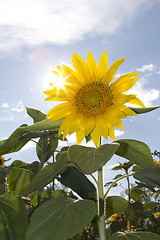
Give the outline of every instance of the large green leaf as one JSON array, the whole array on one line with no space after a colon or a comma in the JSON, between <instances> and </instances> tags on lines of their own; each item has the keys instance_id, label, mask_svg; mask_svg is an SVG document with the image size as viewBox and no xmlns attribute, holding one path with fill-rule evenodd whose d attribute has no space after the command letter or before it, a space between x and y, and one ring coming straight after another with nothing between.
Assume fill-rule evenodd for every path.
<instances>
[{"instance_id":1,"label":"large green leaf","mask_svg":"<svg viewBox=\"0 0 160 240\"><path fill-rule=\"evenodd\" d=\"M13 191L19 194L21 194L27 186L31 181L35 175L39 170L39 162L36 161L30 164L28 164L18 160L17 160L13 162L15 163L15 165L13 169L10 172L8 177L9 191Z\"/></svg>"},{"instance_id":2,"label":"large green leaf","mask_svg":"<svg viewBox=\"0 0 160 240\"><path fill-rule=\"evenodd\" d=\"M34 122L35 123L41 121L45 119L46 115L40 111L35 109L29 108L26 107L27 113L29 116L33 118Z\"/></svg>"},{"instance_id":3,"label":"large green leaf","mask_svg":"<svg viewBox=\"0 0 160 240\"><path fill-rule=\"evenodd\" d=\"M27 131L37 131L52 130L58 128L59 128L63 120L63 119L55 121L51 121L50 119L46 119L41 121L35 123L35 124L25 127L22 127L22 130Z\"/></svg>"},{"instance_id":4,"label":"large green leaf","mask_svg":"<svg viewBox=\"0 0 160 240\"><path fill-rule=\"evenodd\" d=\"M129 233L119 232L114 234L108 239L111 240L160 240L160 235L154 234L156 233L146 232L133 232Z\"/></svg>"},{"instance_id":5,"label":"large green leaf","mask_svg":"<svg viewBox=\"0 0 160 240\"><path fill-rule=\"evenodd\" d=\"M27 236L26 240L65 240L72 237L78 233L88 224L89 224L94 217L97 209L96 205L93 201L89 200L75 200L70 198L62 197L61 198L57 198L49 200L44 203L38 208L36 209L31 218L31 221L28 229Z\"/></svg>"},{"instance_id":6,"label":"large green leaf","mask_svg":"<svg viewBox=\"0 0 160 240\"><path fill-rule=\"evenodd\" d=\"M65 163L60 161L58 162L50 163L50 164L40 170L33 179L23 192L22 195L27 195L42 188L51 182L55 178L65 170L66 170L67 167L73 166L73 164L69 162L67 163L66 161Z\"/></svg>"},{"instance_id":7,"label":"large green leaf","mask_svg":"<svg viewBox=\"0 0 160 240\"><path fill-rule=\"evenodd\" d=\"M0 146L0 155L2 155L18 151L30 140L29 138L24 140L20 140L20 137L24 131L23 128L19 128L17 129L13 132L9 138L2 142L2 144ZM23 127L28 125L25 124L21 126L23 126Z\"/></svg>"},{"instance_id":8,"label":"large green leaf","mask_svg":"<svg viewBox=\"0 0 160 240\"><path fill-rule=\"evenodd\" d=\"M109 196L111 197L107 197L106 202L106 218L107 218L116 213L124 212L127 208L128 207L128 203L127 200L122 197L118 196Z\"/></svg>"},{"instance_id":9,"label":"large green leaf","mask_svg":"<svg viewBox=\"0 0 160 240\"><path fill-rule=\"evenodd\" d=\"M158 107L154 107L142 108L132 108L131 106L131 111L132 109L135 113L140 114L147 113L156 109L160 107L160 106L156 106Z\"/></svg>"},{"instance_id":10,"label":"large green leaf","mask_svg":"<svg viewBox=\"0 0 160 240\"><path fill-rule=\"evenodd\" d=\"M160 166L153 166L145 168L138 172L137 171L134 175L133 174L134 178L138 179L138 180L153 186L155 187L157 187L155 186L160 187Z\"/></svg>"},{"instance_id":11,"label":"large green leaf","mask_svg":"<svg viewBox=\"0 0 160 240\"><path fill-rule=\"evenodd\" d=\"M81 171L86 174L91 174L96 171L101 167L107 163L117 150L119 146L119 144L117 143L112 143L110 144L106 144L102 145L98 148L87 147L74 145L69 148L68 152L70 160L74 163L77 167Z\"/></svg>"},{"instance_id":12,"label":"large green leaf","mask_svg":"<svg viewBox=\"0 0 160 240\"><path fill-rule=\"evenodd\" d=\"M81 197L86 199L87 198L96 198L96 189L92 182L90 182L88 178L81 172L76 168L74 167L69 167L61 174L61 178L58 178L58 179L61 183L67 187L71 188L74 192L75 192Z\"/></svg>"},{"instance_id":13,"label":"large green leaf","mask_svg":"<svg viewBox=\"0 0 160 240\"><path fill-rule=\"evenodd\" d=\"M0 239L3 240L20 240L25 239L26 232L27 228L27 214L25 205L23 201L20 197L16 196L16 194L12 192L8 192L0 196Z\"/></svg>"},{"instance_id":14,"label":"large green leaf","mask_svg":"<svg viewBox=\"0 0 160 240\"><path fill-rule=\"evenodd\" d=\"M115 141L120 144L120 146L116 152L115 154L116 154L122 157L127 159L136 164L139 166L144 167L153 166L154 164L152 155L150 150L148 146L144 143L143 142L131 139L121 139Z\"/></svg>"}]
</instances>

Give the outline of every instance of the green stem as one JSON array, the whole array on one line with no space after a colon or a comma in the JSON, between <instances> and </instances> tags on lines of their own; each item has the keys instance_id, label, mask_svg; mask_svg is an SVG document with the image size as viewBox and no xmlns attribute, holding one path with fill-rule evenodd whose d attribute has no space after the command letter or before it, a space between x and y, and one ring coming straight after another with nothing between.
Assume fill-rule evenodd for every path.
<instances>
[{"instance_id":1,"label":"green stem","mask_svg":"<svg viewBox=\"0 0 160 240\"><path fill-rule=\"evenodd\" d=\"M104 195L103 178L103 168L101 167L98 171L98 192L97 196L98 200L97 198L98 202L97 200L98 206L98 224L100 240L106 240L105 223L105 218L104 209L105 211Z\"/></svg>"},{"instance_id":2,"label":"green stem","mask_svg":"<svg viewBox=\"0 0 160 240\"><path fill-rule=\"evenodd\" d=\"M92 173L91 176L97 185L98 185L98 182Z\"/></svg>"},{"instance_id":3,"label":"green stem","mask_svg":"<svg viewBox=\"0 0 160 240\"><path fill-rule=\"evenodd\" d=\"M112 182L108 188L108 189L105 194L104 198L106 198L109 192L115 183L123 179L124 178L126 178L130 176L133 176L134 173L126 175L125 175L121 177L120 177L113 182Z\"/></svg>"},{"instance_id":4,"label":"green stem","mask_svg":"<svg viewBox=\"0 0 160 240\"><path fill-rule=\"evenodd\" d=\"M128 203L130 203L131 197L131 191L130 186L130 182L128 174L128 170L126 170L127 177L128 191ZM131 231L131 223L129 219L129 231Z\"/></svg>"}]
</instances>

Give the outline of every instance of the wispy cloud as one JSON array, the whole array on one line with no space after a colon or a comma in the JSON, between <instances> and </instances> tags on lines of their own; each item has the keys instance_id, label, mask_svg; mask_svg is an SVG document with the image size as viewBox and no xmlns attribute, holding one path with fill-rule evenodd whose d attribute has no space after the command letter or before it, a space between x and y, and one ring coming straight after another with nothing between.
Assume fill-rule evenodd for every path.
<instances>
[{"instance_id":1,"label":"wispy cloud","mask_svg":"<svg viewBox=\"0 0 160 240\"><path fill-rule=\"evenodd\" d=\"M136 69L137 71L144 72L149 71L149 72L154 70L156 67L156 65L150 64L148 65L144 65L141 67Z\"/></svg>"},{"instance_id":2,"label":"wispy cloud","mask_svg":"<svg viewBox=\"0 0 160 240\"><path fill-rule=\"evenodd\" d=\"M15 105L12 104L11 110L17 112L21 112L25 110L25 108L22 101L17 102Z\"/></svg>"},{"instance_id":3,"label":"wispy cloud","mask_svg":"<svg viewBox=\"0 0 160 240\"><path fill-rule=\"evenodd\" d=\"M159 99L160 95L160 90L152 88L151 89L145 88L145 85L147 81L145 80L147 79L141 78L140 78L137 83L133 86L131 90L128 91L128 94L136 94L139 99L144 103L145 107L149 107L154 106L154 102Z\"/></svg>"},{"instance_id":4,"label":"wispy cloud","mask_svg":"<svg viewBox=\"0 0 160 240\"><path fill-rule=\"evenodd\" d=\"M3 108L9 108L9 104L8 103L4 103L0 106Z\"/></svg>"},{"instance_id":5,"label":"wispy cloud","mask_svg":"<svg viewBox=\"0 0 160 240\"><path fill-rule=\"evenodd\" d=\"M1 3L0 28L0 50L1 56L12 53L13 54L19 52L23 46L33 46L45 43L58 44L66 44L81 40L88 34L94 35L107 34L111 34L120 29L120 28L132 23L136 17L143 14L143 12L149 9L159 1L157 0L153 1L147 0L138 0L134 1L130 0L107 0L86 0L67 0L69 1L61 0L58 1L54 0L22 0L24 1L16 0L2 0Z\"/></svg>"},{"instance_id":6,"label":"wispy cloud","mask_svg":"<svg viewBox=\"0 0 160 240\"><path fill-rule=\"evenodd\" d=\"M2 103L0 109L0 121L15 121L17 122L20 116L21 120L23 115L19 116L18 113L20 114L21 113L25 113L25 108L22 101L21 100L19 101L18 102L13 104L13 103L10 104L6 102Z\"/></svg>"}]
</instances>

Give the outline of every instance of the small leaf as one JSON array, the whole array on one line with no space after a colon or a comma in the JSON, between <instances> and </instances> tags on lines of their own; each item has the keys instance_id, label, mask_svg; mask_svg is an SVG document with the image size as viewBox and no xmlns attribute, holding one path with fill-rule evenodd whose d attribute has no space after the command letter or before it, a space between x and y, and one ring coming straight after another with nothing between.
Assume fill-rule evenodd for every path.
<instances>
[{"instance_id":1,"label":"small leaf","mask_svg":"<svg viewBox=\"0 0 160 240\"><path fill-rule=\"evenodd\" d=\"M160 203L158 202L150 202L148 203L147 203L143 205L145 211L146 210L151 209L155 208L155 207L160 205Z\"/></svg>"},{"instance_id":2,"label":"small leaf","mask_svg":"<svg viewBox=\"0 0 160 240\"><path fill-rule=\"evenodd\" d=\"M160 187L160 166L150 166L152 167L148 167L143 169L138 172L136 172L133 176L140 181L141 181L147 184L151 185L155 187Z\"/></svg>"},{"instance_id":3,"label":"small leaf","mask_svg":"<svg viewBox=\"0 0 160 240\"><path fill-rule=\"evenodd\" d=\"M139 232L129 233L119 232L114 234L108 239L111 240L160 240L160 235L154 234L156 233L146 232Z\"/></svg>"},{"instance_id":4,"label":"small leaf","mask_svg":"<svg viewBox=\"0 0 160 240\"><path fill-rule=\"evenodd\" d=\"M25 239L25 236L27 228L27 214L25 205L23 201L20 197L17 197L15 193L11 192L8 192L0 196L0 239L5 240L20 240Z\"/></svg>"},{"instance_id":5,"label":"small leaf","mask_svg":"<svg viewBox=\"0 0 160 240\"><path fill-rule=\"evenodd\" d=\"M122 197L118 196L109 196L111 197L107 197L106 202L106 218L107 218L116 213L124 212L127 208L128 207L128 203L127 200Z\"/></svg>"},{"instance_id":6,"label":"small leaf","mask_svg":"<svg viewBox=\"0 0 160 240\"><path fill-rule=\"evenodd\" d=\"M55 178L65 170L66 170L67 167L72 166L73 166L73 164L69 162L70 163L57 162L53 162L55 163L51 163L45 167L40 170L33 179L30 183L26 188L22 194L23 195L27 195L42 188L51 182Z\"/></svg>"},{"instance_id":7,"label":"small leaf","mask_svg":"<svg viewBox=\"0 0 160 240\"><path fill-rule=\"evenodd\" d=\"M36 209L31 218L31 221L28 230L26 240L65 240L72 237L80 232L85 226L91 222L96 213L97 208L95 203L90 200L74 200L70 198L63 197L57 198L49 200L44 203L38 208Z\"/></svg>"},{"instance_id":8,"label":"small leaf","mask_svg":"<svg viewBox=\"0 0 160 240\"><path fill-rule=\"evenodd\" d=\"M35 109L29 108L26 107L27 113L29 116L33 118L34 122L35 123L41 121L45 119L46 115L40 111Z\"/></svg>"},{"instance_id":9,"label":"small leaf","mask_svg":"<svg viewBox=\"0 0 160 240\"><path fill-rule=\"evenodd\" d=\"M134 201L138 201L140 198L143 192L141 189L134 187L136 188L131 189L131 197Z\"/></svg>"},{"instance_id":10,"label":"small leaf","mask_svg":"<svg viewBox=\"0 0 160 240\"><path fill-rule=\"evenodd\" d=\"M59 128L63 120L63 119L55 121L51 121L50 119L46 119L41 121L35 123L35 124L25 127L20 128L24 131L37 131L52 130L58 128Z\"/></svg>"},{"instance_id":11,"label":"small leaf","mask_svg":"<svg viewBox=\"0 0 160 240\"><path fill-rule=\"evenodd\" d=\"M154 110L159 108L160 106L158 106L156 107L141 108L131 108L131 111L132 109L135 113L140 114L147 113Z\"/></svg>"},{"instance_id":12,"label":"small leaf","mask_svg":"<svg viewBox=\"0 0 160 240\"><path fill-rule=\"evenodd\" d=\"M67 187L71 188L74 192L75 192L81 197L86 199L87 198L96 198L96 189L92 182L90 182L88 178L81 172L76 168L74 167L69 167L61 174L61 178L58 178L58 179L61 183Z\"/></svg>"},{"instance_id":13,"label":"small leaf","mask_svg":"<svg viewBox=\"0 0 160 240\"><path fill-rule=\"evenodd\" d=\"M76 165L79 170L86 174L91 174L96 171L101 167L107 163L117 150L119 146L119 144L117 143L112 143L110 144L106 144L102 145L98 148L94 148L81 146L73 145L69 148L68 152L70 160Z\"/></svg>"},{"instance_id":14,"label":"small leaf","mask_svg":"<svg viewBox=\"0 0 160 240\"><path fill-rule=\"evenodd\" d=\"M150 150L148 146L144 143L136 140L130 139L121 139L116 141L117 142L121 145L120 146L116 152L117 155L127 159L139 166L144 167L153 166L154 164L152 155Z\"/></svg>"},{"instance_id":15,"label":"small leaf","mask_svg":"<svg viewBox=\"0 0 160 240\"><path fill-rule=\"evenodd\" d=\"M133 204L129 203L128 207L125 212L127 217L133 224L134 225L136 225L139 218L140 217L144 216L143 215L144 210L143 207L142 203L138 202L134 202Z\"/></svg>"}]
</instances>

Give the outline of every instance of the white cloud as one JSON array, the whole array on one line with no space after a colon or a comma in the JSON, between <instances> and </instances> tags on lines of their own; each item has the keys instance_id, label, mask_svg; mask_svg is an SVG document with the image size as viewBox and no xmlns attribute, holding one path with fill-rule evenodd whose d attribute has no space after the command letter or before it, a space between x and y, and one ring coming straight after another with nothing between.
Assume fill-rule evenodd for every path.
<instances>
[{"instance_id":1,"label":"white cloud","mask_svg":"<svg viewBox=\"0 0 160 240\"><path fill-rule=\"evenodd\" d=\"M20 101L15 105L12 104L12 106L11 110L17 112L21 112L25 110L25 108L22 102L23 101Z\"/></svg>"},{"instance_id":2,"label":"white cloud","mask_svg":"<svg viewBox=\"0 0 160 240\"><path fill-rule=\"evenodd\" d=\"M4 103L0 106L3 108L9 108L9 104L8 103Z\"/></svg>"},{"instance_id":3,"label":"white cloud","mask_svg":"<svg viewBox=\"0 0 160 240\"><path fill-rule=\"evenodd\" d=\"M115 134L115 137L118 137L124 134L124 131L118 130L114 130Z\"/></svg>"},{"instance_id":4,"label":"white cloud","mask_svg":"<svg viewBox=\"0 0 160 240\"><path fill-rule=\"evenodd\" d=\"M159 2L158 0L153 1L147 0L138 0L134 1L130 0L106 0L75 0L58 0L60 1L52 0L22 0L1 0L0 31L0 51L1 55L11 54L19 52L23 46L33 46L44 43L59 44L70 44L73 42L83 39L86 34L94 35L107 34L111 34L120 29L120 28L132 23L136 17L143 14L143 12L149 9Z\"/></svg>"},{"instance_id":5,"label":"white cloud","mask_svg":"<svg viewBox=\"0 0 160 240\"><path fill-rule=\"evenodd\" d=\"M145 107L149 107L154 106L154 101L158 100L160 96L160 90L152 88L153 89L145 89L145 88L144 84L145 86L146 80L144 78L140 78L136 84L132 87L133 88L126 93L129 94L133 94L137 95L138 98L144 103ZM137 104L136 107L138 107Z\"/></svg>"},{"instance_id":6,"label":"white cloud","mask_svg":"<svg viewBox=\"0 0 160 240\"><path fill-rule=\"evenodd\" d=\"M144 65L140 68L136 69L136 70L141 72L152 71L156 68L156 66L152 64L148 64L150 65Z\"/></svg>"}]
</instances>

